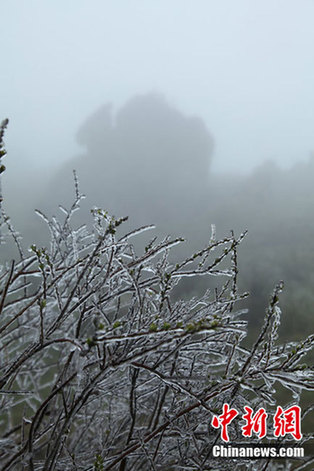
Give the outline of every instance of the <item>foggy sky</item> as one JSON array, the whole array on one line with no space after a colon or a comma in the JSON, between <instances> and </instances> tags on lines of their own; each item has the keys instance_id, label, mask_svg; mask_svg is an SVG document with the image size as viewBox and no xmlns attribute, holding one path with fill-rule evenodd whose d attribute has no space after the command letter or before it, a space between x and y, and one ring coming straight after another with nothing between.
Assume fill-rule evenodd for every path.
<instances>
[{"instance_id":1,"label":"foggy sky","mask_svg":"<svg viewBox=\"0 0 314 471\"><path fill-rule=\"evenodd\" d=\"M8 117L11 122L6 137L6 145L11 157L7 167L34 168L55 166L78 152L75 135L82 122L103 103L111 102L116 110L135 94L155 91L163 93L172 104L185 113L202 117L215 140L215 150L212 171L236 171L245 174L264 159L273 159L285 166L307 158L314 147L314 2L310 0L227 0L157 0L65 0L1 0L1 45L0 90L1 119Z\"/></svg>"}]
</instances>

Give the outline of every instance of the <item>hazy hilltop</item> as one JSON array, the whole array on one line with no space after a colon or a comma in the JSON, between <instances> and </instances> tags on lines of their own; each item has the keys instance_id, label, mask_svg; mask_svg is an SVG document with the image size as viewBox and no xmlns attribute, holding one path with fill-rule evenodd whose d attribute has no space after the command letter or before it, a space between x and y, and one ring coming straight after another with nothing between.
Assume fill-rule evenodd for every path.
<instances>
[{"instance_id":1,"label":"hazy hilltop","mask_svg":"<svg viewBox=\"0 0 314 471\"><path fill-rule=\"evenodd\" d=\"M288 169L282 169L273 162L266 162L258 167L248 176L233 178L222 175L218 178L211 177L209 188L210 211L210 219L216 223L218 235L222 236L231 228L238 232L248 229L248 234L239 251L239 279L241 288L251 292L248 304L250 311L249 317L254 323L261 322L269 294L275 284L280 280L284 280L285 286L281 304L284 312L283 323L285 335L290 337L313 331L313 314L314 296L313 292L314 278L313 272L314 260L314 159L310 158L307 162L301 162Z\"/></svg>"}]
</instances>

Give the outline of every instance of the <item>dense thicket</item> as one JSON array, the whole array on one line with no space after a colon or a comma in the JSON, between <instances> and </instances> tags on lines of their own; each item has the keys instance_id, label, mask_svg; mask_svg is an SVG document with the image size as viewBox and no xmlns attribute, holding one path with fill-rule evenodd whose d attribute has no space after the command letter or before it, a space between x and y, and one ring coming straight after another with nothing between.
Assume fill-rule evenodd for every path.
<instances>
[{"instance_id":1,"label":"dense thicket","mask_svg":"<svg viewBox=\"0 0 314 471\"><path fill-rule=\"evenodd\" d=\"M87 222L89 207L99 205L118 217L130 215L127 230L149 223L157 224L156 234L182 235L188 241L175 251L173 257L186 255L206 243L210 224L215 223L221 237L232 228L238 231L248 230L247 242L241 247L240 286L252 293L249 301L250 319L252 326L261 324L268 294L278 279L284 279L286 288L281 300L285 313L283 321L283 334L288 340L311 333L313 309L314 225L313 213L314 197L314 167L312 158L284 171L271 162L266 162L247 176L209 173L213 147L213 137L200 119L183 115L158 94L149 94L134 98L116 113L110 105L105 105L87 119L78 132L77 139L83 149L81 155L74 158L50 179L33 175L33 183L11 180L11 185L7 186L7 203L12 214L17 214L16 225L22 232L27 245L35 239L46 245L49 235L33 215L33 205L50 214L56 214L57 204L71 204L71 171L76 168L83 192L88 195L88 202L81 203L80 223ZM206 287L201 282L191 281L182 284L180 295L202 293ZM25 200L25 192L33 195L32 204ZM37 190L45 186L44 192Z\"/></svg>"},{"instance_id":2,"label":"dense thicket","mask_svg":"<svg viewBox=\"0 0 314 471\"><path fill-rule=\"evenodd\" d=\"M200 119L185 116L168 104L161 95L149 94L134 98L115 114L109 105L104 106L88 119L78 132L78 141L84 148L84 153L65 166L53 180L52 186L40 203L45 210L62 202L69 201L70 189L68 184L73 168L77 169L83 190L88 194L91 204L99 204L117 216L129 215L132 228L149 223L157 224L158 234L181 235L189 241L181 249L180 255L185 255L205 243L210 224L216 224L221 237L232 228L238 231L248 230L247 242L241 249L240 285L252 293L249 303L250 317L254 325L261 325L267 295L279 279L285 280L286 289L282 299L285 315L283 326L285 337L291 339L296 335L300 337L311 332L313 308L314 226L313 210L314 206L314 171L313 158L286 170L281 169L271 162L266 162L247 176L223 174L219 176L208 172L212 158L213 140L208 130ZM201 293L204 288L198 283L185 283L183 290L192 293Z\"/></svg>"},{"instance_id":3,"label":"dense thicket","mask_svg":"<svg viewBox=\"0 0 314 471\"><path fill-rule=\"evenodd\" d=\"M0 267L0 471L129 470L220 470L227 469L261 471L282 469L282 464L270 459L253 461L213 459L211 448L220 441L220 431L210 426L213 416L220 413L225 402L240 410L249 405L255 410L263 407L272 415L277 405L277 391L282 388L288 392L287 405L300 404L302 390L314 391L314 370L301 362L313 346L313 335L300 342L279 343L280 310L278 305L282 282L276 287L271 297L262 328L251 348L243 347L243 341L247 334L247 325L236 305L247 297L238 290L238 247L245 235L217 238L213 227L209 242L204 247L186 258L172 262L171 249L181 243L181 239L150 239L137 250L132 241L151 228L146 227L124 234L121 229L126 221L109 216L103 209L92 209L93 226L76 225L73 219L83 199L75 178L75 200L68 210L62 206L63 220L38 214L50 231L50 242L43 248L34 244L26 254L6 214L1 213L2 243L11 237L18 248L16 259ZM192 278L209 279L219 277L218 289L206 290L202 296L180 299L172 294L182 280ZM313 462L308 456L300 461L285 460L285 469L309 469ZM241 438L241 421L234 420L229 428L230 440L244 443L248 440ZM304 432L299 445L305 445L312 437ZM269 421L267 433L271 438L273 430ZM311 412L303 409L302 420ZM282 445L283 437L276 441ZM287 441L294 446L295 440Z\"/></svg>"}]
</instances>

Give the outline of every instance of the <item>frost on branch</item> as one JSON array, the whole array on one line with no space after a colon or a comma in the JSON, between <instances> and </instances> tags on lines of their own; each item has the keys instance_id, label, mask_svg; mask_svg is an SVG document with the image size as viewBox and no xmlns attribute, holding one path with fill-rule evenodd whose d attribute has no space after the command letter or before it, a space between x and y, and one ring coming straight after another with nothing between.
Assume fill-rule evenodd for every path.
<instances>
[{"instance_id":1,"label":"frost on branch","mask_svg":"<svg viewBox=\"0 0 314 471\"><path fill-rule=\"evenodd\" d=\"M219 432L210 426L213 415L218 413L226 402L240 410L244 406L274 408L276 386L280 384L292 391L293 403L299 403L301 389L314 390L313 370L299 363L313 345L312 336L299 344L278 345L278 332L280 320L278 297L283 285L277 286L271 298L260 335L250 350L241 344L247 333L247 323L240 318L243 312L235 310L236 303L246 297L237 290L237 249L244 236L231 235L221 240L216 240L214 229L208 246L182 261L173 264L168 256L172 247L181 243L182 239L151 240L138 255L131 242L138 234L152 228L145 227L125 235L120 235L124 220L111 217L101 209L93 209L94 230L72 226L72 216L78 209L82 197L76 180L76 198L70 210L63 208L64 220L50 219L38 211L50 229L51 241L49 249L32 245L29 254L1 269L0 308L0 470L168 470L249 469L253 470L278 469L276 463L261 460L250 462L212 459L211 449L219 441ZM186 301L176 299L172 292L183 277L219 276L223 281L217 289ZM228 430L232 440L241 441L240 423L236 423ZM303 442L309 438L304 433Z\"/></svg>"}]
</instances>

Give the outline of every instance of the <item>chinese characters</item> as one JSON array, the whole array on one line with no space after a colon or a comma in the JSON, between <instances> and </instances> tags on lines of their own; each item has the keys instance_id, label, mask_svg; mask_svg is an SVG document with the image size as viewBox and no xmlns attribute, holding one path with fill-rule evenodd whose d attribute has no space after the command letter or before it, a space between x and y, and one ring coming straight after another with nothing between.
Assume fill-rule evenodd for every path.
<instances>
[{"instance_id":1,"label":"chinese characters","mask_svg":"<svg viewBox=\"0 0 314 471\"><path fill-rule=\"evenodd\" d=\"M301 440L302 436L301 429L301 407L294 405L284 411L282 407L278 406L273 419L273 433L275 437L283 437L289 434L296 440ZM244 406L245 412L241 417L245 423L241 428L243 437L252 437L253 433L260 439L266 436L267 430L267 421L268 415L264 408L259 409L255 412L248 406ZM221 428L221 437L224 442L229 442L228 425L240 414L237 410L229 407L229 404L225 403L223 406L223 411L221 415L217 416L213 416L211 424L214 428Z\"/></svg>"}]
</instances>

